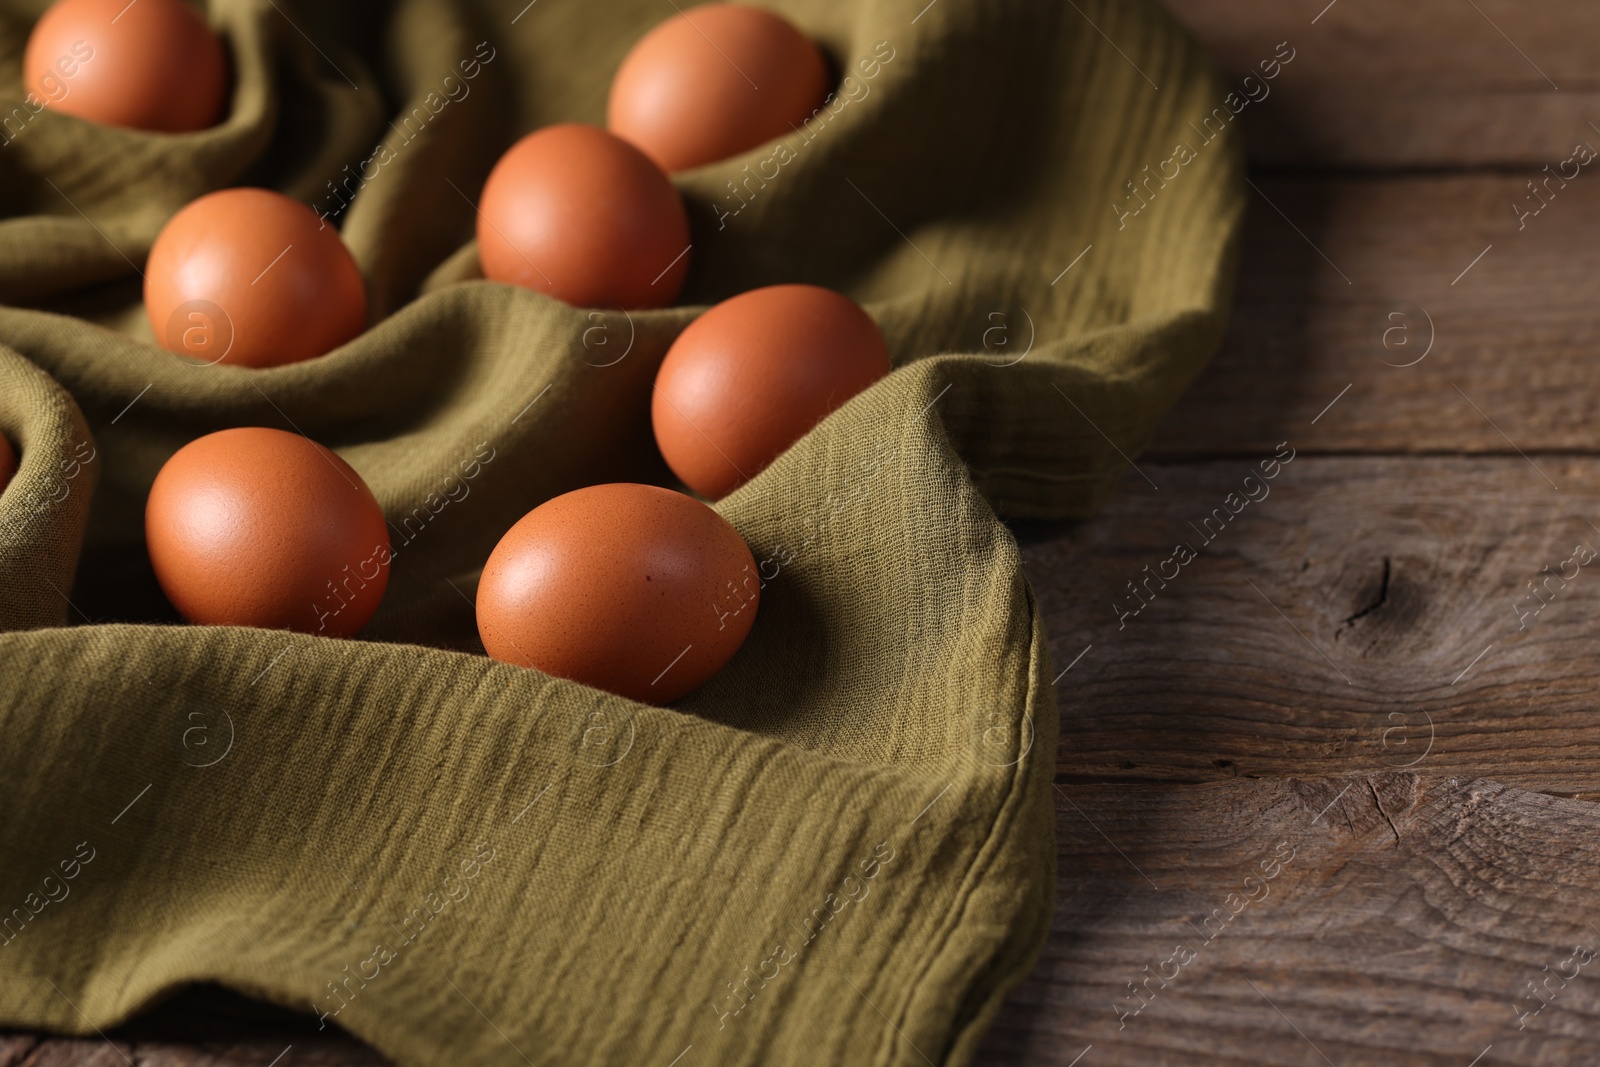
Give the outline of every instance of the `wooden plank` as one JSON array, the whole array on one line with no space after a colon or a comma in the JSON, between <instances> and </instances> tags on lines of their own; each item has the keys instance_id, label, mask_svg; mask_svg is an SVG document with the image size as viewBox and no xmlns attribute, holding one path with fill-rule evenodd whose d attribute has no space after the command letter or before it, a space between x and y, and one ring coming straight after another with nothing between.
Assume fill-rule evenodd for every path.
<instances>
[{"instance_id":1,"label":"wooden plank","mask_svg":"<svg viewBox=\"0 0 1600 1067\"><path fill-rule=\"evenodd\" d=\"M1436 457L1401 458L1296 456L1267 481L1256 458L1176 465L1140 462L1144 477L1130 471L1104 514L1066 531L1022 530L1024 560L1052 641L1062 712L1058 773L1077 779L1211 779L1236 776L1319 776L1395 769L1490 777L1554 793L1600 795L1600 725L1592 695L1600 685L1600 644L1591 622L1600 612L1600 561L1572 560L1580 543L1600 551L1600 458ZM1184 563L1180 543L1197 553Z\"/></svg>"},{"instance_id":2,"label":"wooden plank","mask_svg":"<svg viewBox=\"0 0 1600 1067\"><path fill-rule=\"evenodd\" d=\"M976 1062L991 1067L1014 1064L1096 1067L1124 1064L1429 1065L1448 1067L1592 1063L1600 1019L1600 918L1593 873L1600 860L1600 809L1589 803L1534 794L1484 781L1388 774L1345 779L1216 783L1202 786L1132 784L1058 787L1059 885L1054 929L1039 965L1003 1008ZM1537 1001L1527 983L1549 984Z\"/></svg>"},{"instance_id":3,"label":"wooden plank","mask_svg":"<svg viewBox=\"0 0 1600 1067\"><path fill-rule=\"evenodd\" d=\"M1600 114L1600 95L1592 71L1592 44L1600 34L1600 7L1578 3L1532 4L1519 0L1413 0L1402 5L1384 0L1300 0L1271 4L1243 0L1166 0L1213 55L1225 80L1238 87L1287 41L1295 56L1270 82L1243 86L1258 96L1242 112L1252 162L1280 167L1398 168L1552 164L1566 156L1575 138L1596 137L1588 123Z\"/></svg>"},{"instance_id":4,"label":"wooden plank","mask_svg":"<svg viewBox=\"0 0 1600 1067\"><path fill-rule=\"evenodd\" d=\"M1231 325L1220 352L1164 421L1148 454L1162 458L1258 453L1289 437L1301 450L1374 453L1600 451L1600 408L1593 385L1600 326L1585 279L1600 273L1600 166L1597 159L1563 189L1552 179L1547 205L1520 224L1511 204L1533 205L1525 175L1256 178L1244 239L1241 272Z\"/></svg>"}]
</instances>

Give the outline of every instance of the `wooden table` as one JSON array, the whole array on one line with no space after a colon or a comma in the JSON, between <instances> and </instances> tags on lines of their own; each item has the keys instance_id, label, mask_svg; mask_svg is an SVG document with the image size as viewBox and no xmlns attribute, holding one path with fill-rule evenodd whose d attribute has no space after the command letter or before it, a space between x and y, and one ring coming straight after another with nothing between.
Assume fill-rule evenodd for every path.
<instances>
[{"instance_id":1,"label":"wooden table","mask_svg":"<svg viewBox=\"0 0 1600 1067\"><path fill-rule=\"evenodd\" d=\"M1542 185L1583 142L1600 149L1599 6L1519 0L1169 0L1235 81L1287 40L1297 56L1246 115L1254 187L1233 324L1222 352L1169 417L1105 514L1073 528L1017 529L1058 662L1062 729L1056 789L1060 874L1054 930L1039 965L1005 1005L978 1061L986 1065L1425 1064L1444 1067L1600 1063L1600 725L1589 613L1599 611L1600 493L1600 372L1600 165ZM303 1020L211 990L189 993L103 1042L0 1036L0 1065L94 1064L266 1066L293 1044L282 1067L385 1062L348 1038L310 1038ZM1266 458L1291 448L1294 459L1134 616L1127 582L1141 581Z\"/></svg>"},{"instance_id":2,"label":"wooden table","mask_svg":"<svg viewBox=\"0 0 1600 1067\"><path fill-rule=\"evenodd\" d=\"M1018 531L1062 675L1057 801L1060 877L1054 929L1039 966L1007 1003L979 1061L988 1064L1572 1065L1600 1063L1600 717L1593 697L1600 568L1565 562L1600 544L1599 382L1600 176L1592 165L1530 193L1583 143L1600 150L1600 86L1590 54L1600 39L1600 8L1575 2L1318 0L1170 0L1235 80L1286 40L1298 53L1248 120L1254 187L1233 322L1222 352L1171 414L1105 514L1070 531ZM1285 441L1296 458L1136 615L1126 584L1153 568Z\"/></svg>"}]
</instances>

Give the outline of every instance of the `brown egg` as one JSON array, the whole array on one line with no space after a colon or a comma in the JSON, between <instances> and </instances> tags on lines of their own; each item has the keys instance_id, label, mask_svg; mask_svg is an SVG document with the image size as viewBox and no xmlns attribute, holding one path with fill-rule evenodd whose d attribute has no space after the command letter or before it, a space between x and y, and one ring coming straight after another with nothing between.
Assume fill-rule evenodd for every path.
<instances>
[{"instance_id":1,"label":"brown egg","mask_svg":"<svg viewBox=\"0 0 1600 1067\"><path fill-rule=\"evenodd\" d=\"M298 434L267 427L225 429L196 439L177 451L158 472L148 498L144 522L149 554L159 584L178 611L191 623L285 629L337 637L352 637L368 622L380 603L389 577L390 541L382 509L359 475L334 452Z\"/></svg>"},{"instance_id":2,"label":"brown egg","mask_svg":"<svg viewBox=\"0 0 1600 1067\"><path fill-rule=\"evenodd\" d=\"M538 130L514 144L494 167L483 189L477 225L480 257L485 277L540 291L579 307L659 308L672 304L681 289L688 271L689 224L681 198L665 174L637 148L596 127L568 123Z\"/></svg>"},{"instance_id":3,"label":"brown egg","mask_svg":"<svg viewBox=\"0 0 1600 1067\"><path fill-rule=\"evenodd\" d=\"M707 497L719 498L748 481L827 415L891 370L887 344L873 320L847 296L817 286L790 284L752 290L715 305L687 327L668 350L655 381L651 415L658 447L674 472L688 486Z\"/></svg>"},{"instance_id":4,"label":"brown egg","mask_svg":"<svg viewBox=\"0 0 1600 1067\"><path fill-rule=\"evenodd\" d=\"M756 616L760 586L752 554L739 533L712 509L688 496L662 488L636 484L604 484L581 489L554 498L524 516L502 538L486 563L477 592L478 630L489 655L504 662L531 667L646 703L665 704L695 689L720 669L742 645Z\"/></svg>"},{"instance_id":5,"label":"brown egg","mask_svg":"<svg viewBox=\"0 0 1600 1067\"><path fill-rule=\"evenodd\" d=\"M36 100L53 109L101 124L172 133L197 131L212 126L221 118L229 91L228 57L223 43L194 8L178 0L59 0L39 19L29 39L24 56L24 83Z\"/></svg>"},{"instance_id":6,"label":"brown egg","mask_svg":"<svg viewBox=\"0 0 1600 1067\"><path fill-rule=\"evenodd\" d=\"M19 468L19 460L16 452L10 442L4 436L0 434L0 494L7 487Z\"/></svg>"},{"instance_id":7,"label":"brown egg","mask_svg":"<svg viewBox=\"0 0 1600 1067\"><path fill-rule=\"evenodd\" d=\"M146 266L144 291L147 316L159 344L194 361L256 367L276 366L320 356L357 336L365 326L366 298L363 277L337 232L303 203L265 189L237 188L213 192L186 205L159 231Z\"/></svg>"},{"instance_id":8,"label":"brown egg","mask_svg":"<svg viewBox=\"0 0 1600 1067\"><path fill-rule=\"evenodd\" d=\"M625 57L614 78L608 101L608 128L638 146L669 173L729 158L800 127L825 100L829 86L828 66L816 45L788 21L771 11L737 4L711 4L690 9L662 23L638 41Z\"/></svg>"}]
</instances>

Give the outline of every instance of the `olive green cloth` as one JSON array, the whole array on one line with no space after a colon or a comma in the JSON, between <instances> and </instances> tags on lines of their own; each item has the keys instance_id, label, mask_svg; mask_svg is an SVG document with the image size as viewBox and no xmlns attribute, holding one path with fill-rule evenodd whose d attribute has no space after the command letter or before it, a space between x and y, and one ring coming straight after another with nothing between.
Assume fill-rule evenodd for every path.
<instances>
[{"instance_id":1,"label":"olive green cloth","mask_svg":"<svg viewBox=\"0 0 1600 1067\"><path fill-rule=\"evenodd\" d=\"M555 120L603 122L606 85L628 45L674 10L665 0L348 4L217 0L209 15L230 41L237 87L226 123L185 137L102 128L20 105L20 53L38 4L10 4L0 22L0 84L10 96L0 166L0 426L23 460L0 508L0 1025L93 1033L189 982L207 981L312 1012L406 1064L962 1064L1047 935L1053 894L1054 673L1013 540L994 516L1081 517L1097 506L1220 337L1242 200L1237 137L1199 124L1224 102L1202 55L1160 9L1142 0L816 0L776 5L824 45L845 81L829 109L782 143L677 177L694 219L692 265L681 307L655 312L588 311L476 278L473 203L496 156L521 134ZM470 606L479 569L504 529L551 494L597 481L667 477L649 437L648 390L665 346L704 305L762 284L807 281L849 292L883 324L897 370L832 416L718 509L747 537L767 579L752 636L724 672L670 709L650 708L482 657ZM360 641L179 624L154 584L142 543L142 503L160 463L189 438L236 424L294 428L339 450L385 506L396 550L386 602ZM137 273L163 220L203 191L239 183L276 187L330 212L362 267L371 293L372 328L325 358L264 372L190 364L152 345Z\"/></svg>"}]
</instances>

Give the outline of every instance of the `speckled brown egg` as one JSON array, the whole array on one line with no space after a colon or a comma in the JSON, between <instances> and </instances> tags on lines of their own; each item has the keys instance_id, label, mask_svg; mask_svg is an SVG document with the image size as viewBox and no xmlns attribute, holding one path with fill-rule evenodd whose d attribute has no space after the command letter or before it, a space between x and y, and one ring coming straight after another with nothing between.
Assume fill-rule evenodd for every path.
<instances>
[{"instance_id":1,"label":"speckled brown egg","mask_svg":"<svg viewBox=\"0 0 1600 1067\"><path fill-rule=\"evenodd\" d=\"M337 231L303 203L266 189L235 188L216 191L187 204L162 228L152 247L145 272L145 305L150 324L159 344L193 361L255 367L276 366L320 356L356 337L366 325L366 297L363 277Z\"/></svg>"},{"instance_id":2,"label":"speckled brown egg","mask_svg":"<svg viewBox=\"0 0 1600 1067\"><path fill-rule=\"evenodd\" d=\"M698 493L717 499L745 483L837 407L890 372L890 360L886 340L870 316L856 303L835 291L808 285L779 285L752 290L715 305L687 327L670 348L658 372L652 399L652 422L659 449L677 476Z\"/></svg>"},{"instance_id":3,"label":"speckled brown egg","mask_svg":"<svg viewBox=\"0 0 1600 1067\"><path fill-rule=\"evenodd\" d=\"M160 470L148 496L144 523L149 555L160 586L185 620L199 624L253 626L337 637L352 637L368 622L381 601L389 576L390 544L385 518L375 498L355 470L331 450L296 433L270 428L233 428L203 436L179 449Z\"/></svg>"},{"instance_id":4,"label":"speckled brown egg","mask_svg":"<svg viewBox=\"0 0 1600 1067\"><path fill-rule=\"evenodd\" d=\"M620 483L587 487L554 498L524 516L502 538L487 561L477 592L478 629L486 650L494 659L540 670L651 704L667 704L703 684L739 650L756 617L760 586L754 558L739 532L708 506L685 495L655 486Z\"/></svg>"},{"instance_id":5,"label":"speckled brown egg","mask_svg":"<svg viewBox=\"0 0 1600 1067\"><path fill-rule=\"evenodd\" d=\"M638 148L597 127L564 123L539 130L515 143L495 165L483 189L477 225L480 259L485 277L539 291L577 307L665 308L677 298L688 272L690 236L687 214L678 192L664 173Z\"/></svg>"},{"instance_id":6,"label":"speckled brown egg","mask_svg":"<svg viewBox=\"0 0 1600 1067\"><path fill-rule=\"evenodd\" d=\"M673 172L729 158L799 128L824 101L829 85L828 67L818 47L790 22L773 12L740 4L709 4L678 13L649 32L627 53L614 78L608 101L608 127L639 147L665 170Z\"/></svg>"},{"instance_id":7,"label":"speckled brown egg","mask_svg":"<svg viewBox=\"0 0 1600 1067\"><path fill-rule=\"evenodd\" d=\"M48 108L102 124L171 133L191 132L210 127L221 118L229 92L229 67L226 48L195 8L178 0L59 0L44 13L31 33L24 56L24 81L31 96Z\"/></svg>"}]
</instances>

